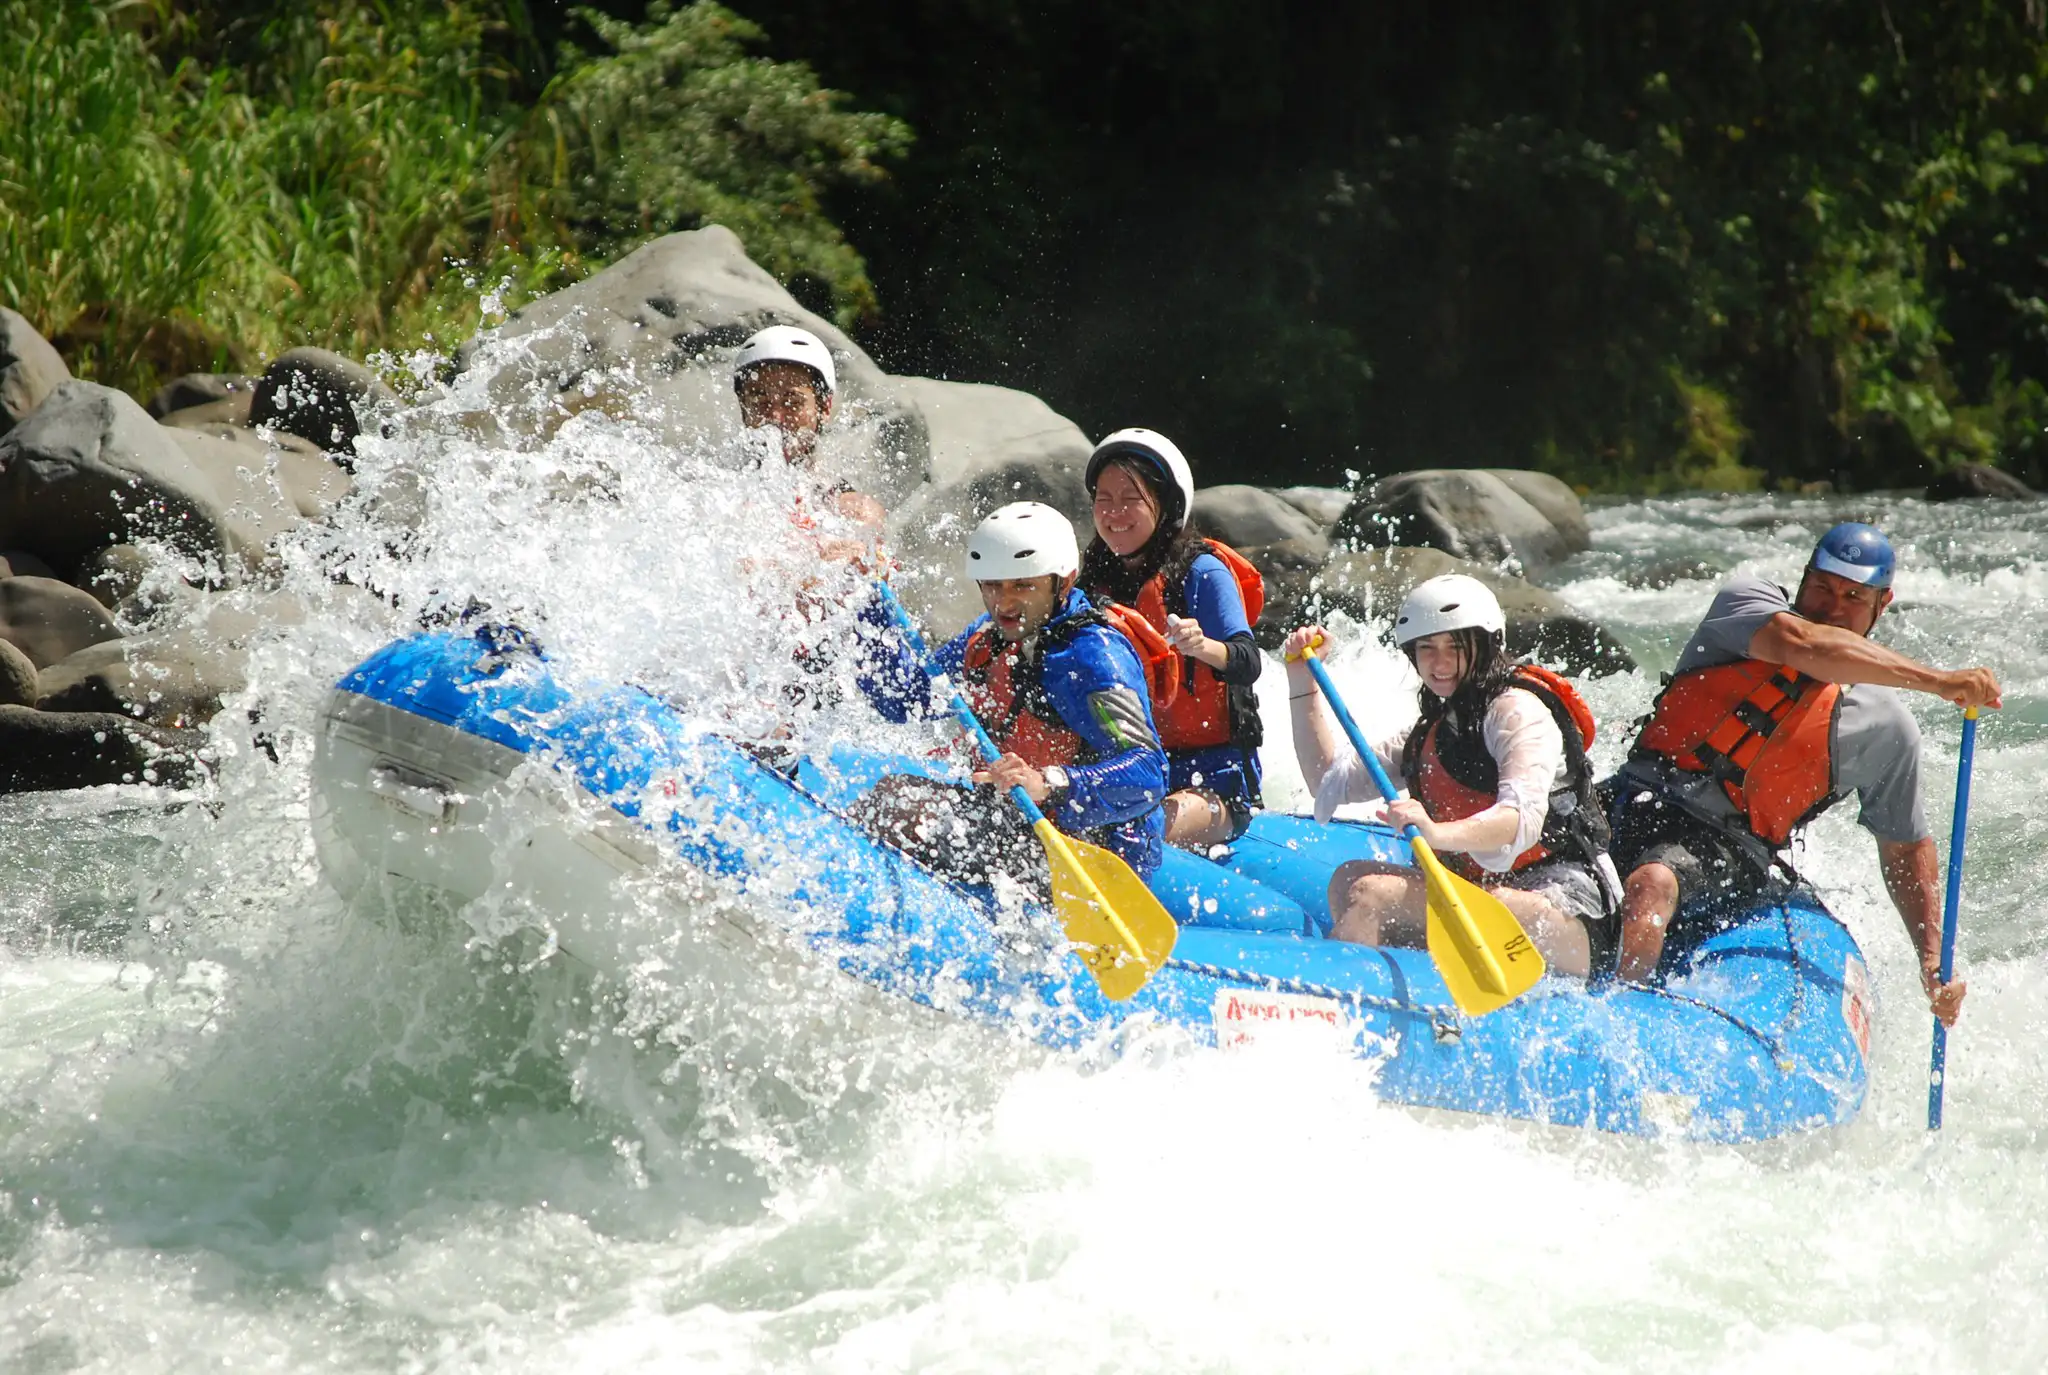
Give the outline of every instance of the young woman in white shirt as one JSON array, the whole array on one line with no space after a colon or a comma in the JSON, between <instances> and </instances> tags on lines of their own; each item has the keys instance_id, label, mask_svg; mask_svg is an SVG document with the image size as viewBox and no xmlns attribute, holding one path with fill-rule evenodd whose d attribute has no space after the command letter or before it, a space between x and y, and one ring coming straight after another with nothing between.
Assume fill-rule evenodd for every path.
<instances>
[{"instance_id":1,"label":"young woman in white shirt","mask_svg":"<svg viewBox=\"0 0 2048 1375\"><path fill-rule=\"evenodd\" d=\"M1397 828L1413 824L1446 865L1489 888L1514 913L1555 972L1578 975L1612 968L1615 940L1613 865L1606 857L1606 821L1594 798L1585 748L1591 739L1592 719L1572 685L1545 670L1506 659L1502 610L1490 590L1471 577L1453 574L1426 580L1410 592L1396 620L1395 637L1422 679L1417 717L1391 734L1369 742L1386 770L1410 795L1386 805L1385 819ZM1324 627L1308 625L1286 641L1294 742L1305 782L1315 792L1317 817L1326 821L1339 805L1379 798L1370 774L1331 716L1300 652L1330 638ZM1330 887L1331 939L1420 948L1426 940L1426 891L1419 871L1355 861L1338 868Z\"/></svg>"}]
</instances>

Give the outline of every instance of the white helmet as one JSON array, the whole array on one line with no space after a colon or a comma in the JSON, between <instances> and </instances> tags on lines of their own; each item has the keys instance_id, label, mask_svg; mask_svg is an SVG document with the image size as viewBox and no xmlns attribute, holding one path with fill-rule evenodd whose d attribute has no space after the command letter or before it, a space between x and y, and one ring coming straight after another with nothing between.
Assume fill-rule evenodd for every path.
<instances>
[{"instance_id":1,"label":"white helmet","mask_svg":"<svg viewBox=\"0 0 2048 1375\"><path fill-rule=\"evenodd\" d=\"M743 343L734 361L734 380L736 389L749 371L758 366L773 362L792 362L809 368L821 378L824 395L830 396L836 391L836 372L829 349L817 336L796 326L776 325L757 331Z\"/></svg>"},{"instance_id":2,"label":"white helmet","mask_svg":"<svg viewBox=\"0 0 2048 1375\"><path fill-rule=\"evenodd\" d=\"M1085 488L1093 497L1101 470L1111 461L1120 458L1134 459L1151 470L1161 501L1161 522L1176 532L1185 527L1191 515L1194 496L1194 485L1189 464L1177 446L1161 433L1143 428L1126 428L1108 435L1094 448L1085 471Z\"/></svg>"},{"instance_id":3,"label":"white helmet","mask_svg":"<svg viewBox=\"0 0 2048 1375\"><path fill-rule=\"evenodd\" d=\"M968 538L965 562L968 577L979 582L1053 575L1064 577L1078 572L1080 559L1075 533L1068 519L1052 507L1036 502L1017 502L1001 507L982 521Z\"/></svg>"},{"instance_id":4,"label":"white helmet","mask_svg":"<svg viewBox=\"0 0 2048 1375\"><path fill-rule=\"evenodd\" d=\"M1417 640L1433 634L1467 628L1477 628L1497 635L1505 631L1505 618L1495 594L1475 578L1461 574L1447 574L1424 580L1413 588L1403 602L1395 622L1394 635L1397 646L1404 647Z\"/></svg>"}]
</instances>

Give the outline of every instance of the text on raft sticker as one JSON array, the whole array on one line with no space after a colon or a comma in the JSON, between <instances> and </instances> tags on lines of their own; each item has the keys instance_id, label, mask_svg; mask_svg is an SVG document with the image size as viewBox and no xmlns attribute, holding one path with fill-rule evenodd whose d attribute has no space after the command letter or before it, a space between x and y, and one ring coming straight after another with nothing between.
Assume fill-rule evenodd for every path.
<instances>
[{"instance_id":1,"label":"text on raft sticker","mask_svg":"<svg viewBox=\"0 0 2048 1375\"><path fill-rule=\"evenodd\" d=\"M1309 995L1226 988L1217 991L1211 1011L1219 1048L1239 1047L1261 1039L1297 1039L1307 1036L1320 1041L1327 1039L1348 1043L1355 1038L1357 1027L1339 1000Z\"/></svg>"},{"instance_id":2,"label":"text on raft sticker","mask_svg":"<svg viewBox=\"0 0 2048 1375\"><path fill-rule=\"evenodd\" d=\"M1851 955L1845 965L1842 983L1841 1014L1864 1061L1868 1063L1871 1037L1870 988L1866 967L1861 959Z\"/></svg>"}]
</instances>

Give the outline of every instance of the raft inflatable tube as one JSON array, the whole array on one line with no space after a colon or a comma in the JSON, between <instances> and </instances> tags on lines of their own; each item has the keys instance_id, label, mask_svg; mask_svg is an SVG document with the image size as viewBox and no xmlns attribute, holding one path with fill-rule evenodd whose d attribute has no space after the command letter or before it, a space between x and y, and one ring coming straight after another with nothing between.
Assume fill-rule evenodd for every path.
<instances>
[{"instance_id":1,"label":"raft inflatable tube","mask_svg":"<svg viewBox=\"0 0 2048 1375\"><path fill-rule=\"evenodd\" d=\"M692 959L729 962L731 978L748 978L775 949L828 960L881 995L1005 1026L1055 1048L1083 1045L1127 1027L1166 1023L1200 1043L1228 1047L1264 1037L1322 1037L1377 1065L1377 1092L1390 1102L1638 1134L1736 1143L1843 1123L1858 1112L1866 1092L1870 997L1865 961L1849 931L1805 890L1755 910L1667 964L1667 977L1653 989L1550 978L1510 1005L1478 1019L1460 1016L1426 953L1327 941L1327 882L1347 858L1408 863L1406 844L1384 827L1267 814L1217 863L1172 850L1153 886L1183 924L1172 959L1130 1000L1110 1003L1060 939L1049 913L1000 914L987 891L956 888L844 820L836 811L897 762L844 752L785 771L694 725L660 699L633 687L574 688L519 632L487 626L472 633L430 633L390 645L345 675L324 704L312 788L315 836L325 873L344 894L394 879L433 890L487 937L523 922L543 928L552 947L615 977L645 967L644 923L622 920L619 880L655 864L681 863L746 899L715 938L691 943Z\"/></svg>"}]
</instances>

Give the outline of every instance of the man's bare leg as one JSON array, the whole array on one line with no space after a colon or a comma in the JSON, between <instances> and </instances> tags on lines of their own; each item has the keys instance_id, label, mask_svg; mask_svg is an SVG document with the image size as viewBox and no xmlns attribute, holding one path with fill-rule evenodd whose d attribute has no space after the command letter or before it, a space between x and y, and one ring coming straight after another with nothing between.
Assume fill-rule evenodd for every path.
<instances>
[{"instance_id":1,"label":"man's bare leg","mask_svg":"<svg viewBox=\"0 0 2048 1375\"><path fill-rule=\"evenodd\" d=\"M1650 862L1633 869L1624 883L1617 975L1622 981L1645 982L1656 969L1664 946L1667 930L1679 902L1677 874L1665 864Z\"/></svg>"},{"instance_id":2,"label":"man's bare leg","mask_svg":"<svg viewBox=\"0 0 2048 1375\"><path fill-rule=\"evenodd\" d=\"M1339 867L1331 882L1329 894L1333 923L1329 938L1365 944L1421 948L1426 942L1426 888L1421 874L1411 869L1390 867L1364 862L1351 862Z\"/></svg>"},{"instance_id":3,"label":"man's bare leg","mask_svg":"<svg viewBox=\"0 0 2048 1375\"><path fill-rule=\"evenodd\" d=\"M1167 795L1162 804L1165 815L1165 841L1178 847L1204 852L1214 845L1225 844L1230 840L1233 822L1228 807L1209 793L1199 790L1184 790Z\"/></svg>"}]
</instances>

